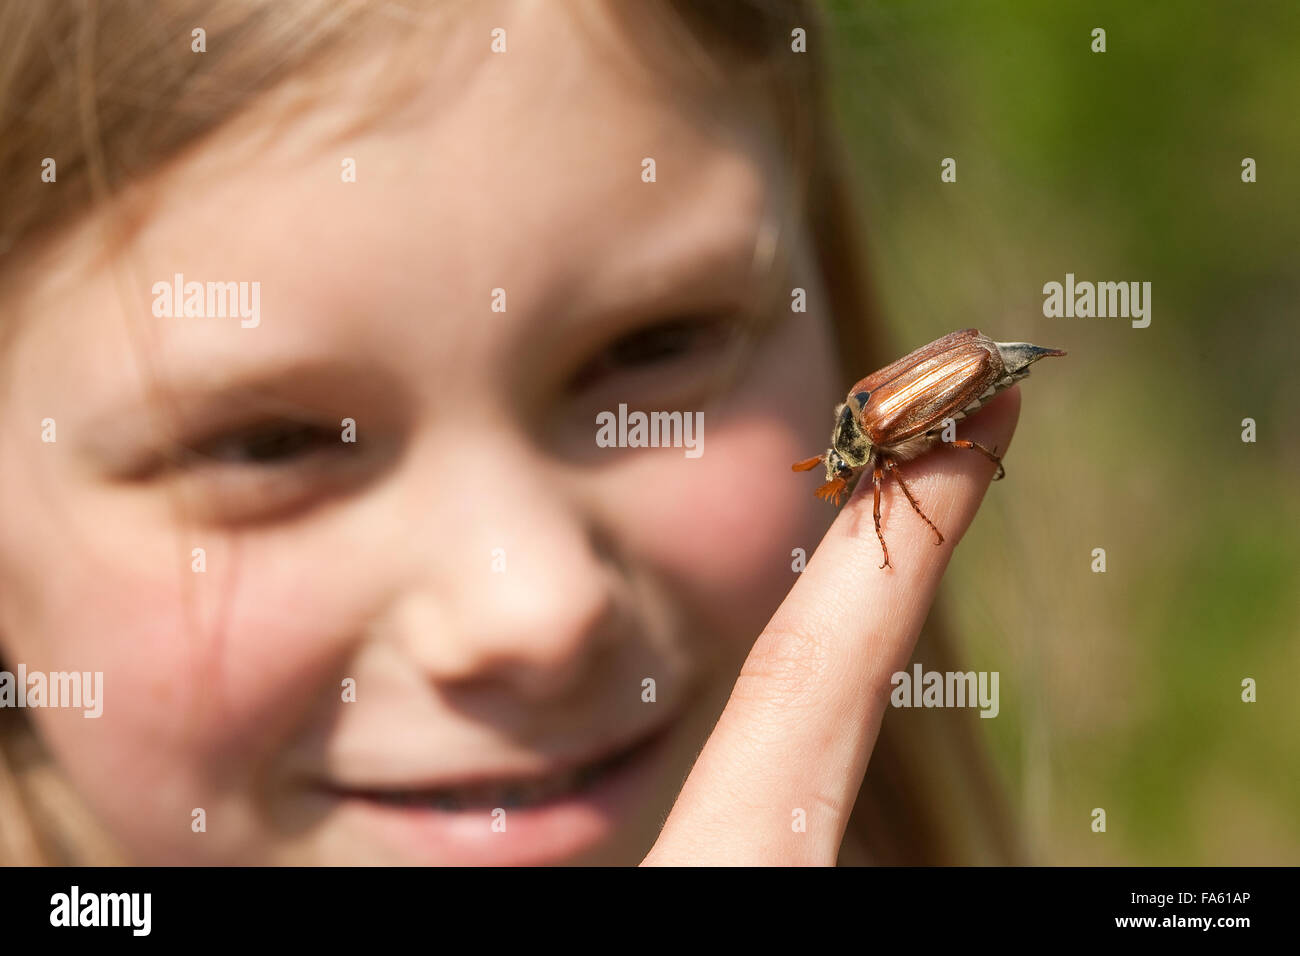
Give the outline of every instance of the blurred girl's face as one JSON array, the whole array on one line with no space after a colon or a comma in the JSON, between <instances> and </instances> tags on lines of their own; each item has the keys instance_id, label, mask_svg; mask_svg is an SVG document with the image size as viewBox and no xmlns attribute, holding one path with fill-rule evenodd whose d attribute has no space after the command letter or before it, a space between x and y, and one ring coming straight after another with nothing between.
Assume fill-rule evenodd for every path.
<instances>
[{"instance_id":1,"label":"blurred girl's face","mask_svg":"<svg viewBox=\"0 0 1300 956\"><path fill-rule=\"evenodd\" d=\"M103 237L92 220L70 232L32 289L2 308L16 332L3 357L0 653L8 670L104 672L103 717L86 720L79 709L29 710L50 749L136 862L454 863L635 862L650 846L752 640L791 583L791 549L812 550L832 515L788 469L826 436L838 381L806 234L788 223L795 270L766 304L750 271L763 217L779 206L779 150L738 103L714 111L731 125L696 122L608 22L594 35L552 10L499 8L456 27L459 39L397 113L341 138L321 134L366 114L380 48L313 109L287 121L267 103L241 116L148 183L150 217L122 255L106 265L93 259ZM702 449L598 447L596 414L628 409L703 411ZM181 281L259 283L257 325L232 317L154 316L155 285ZM765 312L775 320L724 393L707 398L728 323ZM509 53L488 54L491 27L508 28ZM807 289L810 312L789 312L794 286ZM42 420L54 419L56 442L42 442ZM656 160L656 182L642 181L645 157Z\"/></svg>"}]
</instances>

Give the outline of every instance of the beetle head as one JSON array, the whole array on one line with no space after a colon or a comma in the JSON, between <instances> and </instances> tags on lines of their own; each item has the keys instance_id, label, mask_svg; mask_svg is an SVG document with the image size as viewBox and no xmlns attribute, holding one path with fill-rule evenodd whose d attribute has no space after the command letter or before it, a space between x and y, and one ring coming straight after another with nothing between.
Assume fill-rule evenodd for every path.
<instances>
[{"instance_id":1,"label":"beetle head","mask_svg":"<svg viewBox=\"0 0 1300 956\"><path fill-rule=\"evenodd\" d=\"M822 455L792 465L794 471L807 471L823 463L826 471L826 482L815 491L817 496L838 505L841 498L848 493L858 470L870 462L873 451L870 441L858 422L869 396L866 391L852 394L835 409L835 424L831 440L831 447Z\"/></svg>"},{"instance_id":2,"label":"beetle head","mask_svg":"<svg viewBox=\"0 0 1300 956\"><path fill-rule=\"evenodd\" d=\"M835 448L829 448L824 457L826 472L826 478L828 482L838 479L848 480L853 477L853 469Z\"/></svg>"}]
</instances>

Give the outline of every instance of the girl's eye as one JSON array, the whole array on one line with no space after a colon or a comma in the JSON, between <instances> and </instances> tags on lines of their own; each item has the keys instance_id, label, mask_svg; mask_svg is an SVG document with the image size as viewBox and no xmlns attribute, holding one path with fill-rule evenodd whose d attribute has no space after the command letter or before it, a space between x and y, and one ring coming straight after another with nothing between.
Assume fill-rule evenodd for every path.
<instances>
[{"instance_id":1,"label":"girl's eye","mask_svg":"<svg viewBox=\"0 0 1300 956\"><path fill-rule=\"evenodd\" d=\"M721 345L727 336L727 324L717 319L682 318L659 323L622 336L581 367L572 380L572 389L578 391L606 377L625 371L637 371L665 365L693 356Z\"/></svg>"},{"instance_id":2,"label":"girl's eye","mask_svg":"<svg viewBox=\"0 0 1300 956\"><path fill-rule=\"evenodd\" d=\"M337 450L348 447L342 442L340 431L297 422L277 422L250 427L205 441L192 449L199 459L227 465L269 466L291 462L321 450Z\"/></svg>"},{"instance_id":3,"label":"girl's eye","mask_svg":"<svg viewBox=\"0 0 1300 956\"><path fill-rule=\"evenodd\" d=\"M341 427L316 425L283 419L236 429L182 448L174 473L178 486L188 492L193 517L199 521L229 526L285 520L332 497L350 493L378 475L392 459L391 448L382 438L366 442L344 442Z\"/></svg>"},{"instance_id":4,"label":"girl's eye","mask_svg":"<svg viewBox=\"0 0 1300 956\"><path fill-rule=\"evenodd\" d=\"M654 363L688 352L700 337L703 330L701 323L684 320L676 320L638 331L615 342L608 350L608 357L612 364L635 366Z\"/></svg>"}]
</instances>

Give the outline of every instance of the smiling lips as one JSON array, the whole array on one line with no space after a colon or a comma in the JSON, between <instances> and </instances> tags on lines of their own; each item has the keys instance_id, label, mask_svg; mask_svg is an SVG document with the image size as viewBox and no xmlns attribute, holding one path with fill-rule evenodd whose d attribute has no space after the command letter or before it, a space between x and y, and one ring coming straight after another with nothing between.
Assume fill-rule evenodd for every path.
<instances>
[{"instance_id":1,"label":"smiling lips","mask_svg":"<svg viewBox=\"0 0 1300 956\"><path fill-rule=\"evenodd\" d=\"M633 760L664 733L661 726L608 756L541 777L488 781L448 787L403 789L342 788L338 791L348 796L372 800L389 806L422 808L452 813L501 808L527 808L582 794Z\"/></svg>"}]
</instances>

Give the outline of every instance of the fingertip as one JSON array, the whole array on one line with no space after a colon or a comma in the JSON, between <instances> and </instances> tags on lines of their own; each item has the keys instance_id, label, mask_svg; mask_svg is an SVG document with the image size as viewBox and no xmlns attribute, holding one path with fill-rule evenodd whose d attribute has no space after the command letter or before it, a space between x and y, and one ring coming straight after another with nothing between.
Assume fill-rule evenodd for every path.
<instances>
[{"instance_id":1,"label":"fingertip","mask_svg":"<svg viewBox=\"0 0 1300 956\"><path fill-rule=\"evenodd\" d=\"M881 585L899 573L913 584L924 581L935 587L950 556L970 524L999 467L980 451L941 442L917 458L899 463L881 475L880 534L884 536L890 557L888 565L877 569ZM1008 451L1019 418L1021 398L1018 386L1011 386L958 425L957 438L978 443L1001 457ZM830 533L856 542L856 547L874 552L872 567L880 566L882 553L875 521L875 486L873 470L867 468ZM898 480L900 476L925 518L918 513Z\"/></svg>"},{"instance_id":2,"label":"fingertip","mask_svg":"<svg viewBox=\"0 0 1300 956\"><path fill-rule=\"evenodd\" d=\"M962 437L981 442L991 447L996 444L1001 454L1009 448L1020 415L1022 398L1019 386L1014 384L991 400L987 406L964 422Z\"/></svg>"}]
</instances>

